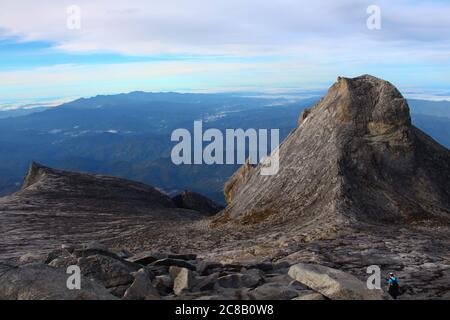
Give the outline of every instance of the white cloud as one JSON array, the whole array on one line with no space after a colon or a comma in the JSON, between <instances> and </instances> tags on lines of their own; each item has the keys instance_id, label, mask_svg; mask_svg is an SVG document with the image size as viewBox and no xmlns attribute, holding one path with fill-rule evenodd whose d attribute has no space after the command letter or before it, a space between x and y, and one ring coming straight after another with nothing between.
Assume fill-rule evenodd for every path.
<instances>
[{"instance_id":1,"label":"white cloud","mask_svg":"<svg viewBox=\"0 0 450 320\"><path fill-rule=\"evenodd\" d=\"M86 0L24 0L16 1L0 0L0 38L13 36L22 41L47 41L63 52L113 52L128 55L178 54L192 56L192 59L133 63L89 65L71 64L0 72L0 99L5 106L17 101L33 101L38 97L72 97L140 90L214 91L241 90L288 90L302 86L325 86L339 75L350 76L369 73L386 78L398 85L450 84L449 74L450 70L450 1L384 0L317 0L313 1L291 0L130 0L126 1ZM366 28L367 8L371 3L381 7L382 29L371 31ZM71 5L80 5L82 17L81 30L70 30L66 28L67 8Z\"/></svg>"},{"instance_id":2,"label":"white cloud","mask_svg":"<svg viewBox=\"0 0 450 320\"><path fill-rule=\"evenodd\" d=\"M391 45L396 44L431 42L447 43L450 39L450 3L441 1L429 1L422 3L415 1L377 1L382 13L382 31L369 31L366 27L366 8L374 1L348 0L335 1L331 0L301 1L297 0L226 0L170 0L166 1L142 0L118 1L90 0L62 1L45 0L37 1L31 0L11 1L1 0L0 26L8 35L17 35L27 40L45 40L53 42L62 50L83 52L100 51L110 51L128 54L157 54L176 53L199 54L235 54L276 53L302 49L309 46L319 46L331 48L342 43L356 49L358 44L363 47L366 42L376 41ZM82 13L82 30L70 30L66 28L66 7L74 4L80 6Z\"/></svg>"}]
</instances>

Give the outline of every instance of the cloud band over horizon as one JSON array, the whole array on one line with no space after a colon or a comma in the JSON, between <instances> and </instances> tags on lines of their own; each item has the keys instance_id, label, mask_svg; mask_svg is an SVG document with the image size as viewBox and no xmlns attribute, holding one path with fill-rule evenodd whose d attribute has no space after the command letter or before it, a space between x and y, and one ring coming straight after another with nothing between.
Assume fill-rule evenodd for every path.
<instances>
[{"instance_id":1,"label":"cloud band over horizon","mask_svg":"<svg viewBox=\"0 0 450 320\"><path fill-rule=\"evenodd\" d=\"M306 87L326 87L339 76L355 76L368 73L387 79L400 87L428 91L450 89L450 2L437 0L422 2L411 0L383 1L332 0L304 1L282 0L278 1L254 0L241 1L193 0L148 1L138 0L123 2L77 0L73 1L29 0L10 1L0 0L0 101L4 103L16 100L31 100L46 97L74 97L142 90L151 91L204 91L292 89ZM381 11L381 30L369 30L366 25L367 9L371 5L378 5ZM67 29L67 8L76 4L81 10L81 30Z\"/></svg>"}]
</instances>

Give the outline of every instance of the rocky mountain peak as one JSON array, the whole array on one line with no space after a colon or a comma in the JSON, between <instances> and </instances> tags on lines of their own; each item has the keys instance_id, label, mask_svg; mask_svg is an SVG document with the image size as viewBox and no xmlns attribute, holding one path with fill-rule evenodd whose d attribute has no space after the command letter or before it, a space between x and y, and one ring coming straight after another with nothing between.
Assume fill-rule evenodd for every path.
<instances>
[{"instance_id":1,"label":"rocky mountain peak","mask_svg":"<svg viewBox=\"0 0 450 320\"><path fill-rule=\"evenodd\" d=\"M224 188L229 207L215 219L218 224L229 222L236 224L275 223L285 223L302 228L332 229L343 225L363 223L382 223L396 221L408 224L427 223L448 224L450 220L450 152L412 125L407 102L396 88L388 82L369 75L353 78L339 78L320 101L301 115L297 126L280 146L280 171L272 176L261 176L259 167L249 168L245 165L232 176Z\"/></svg>"},{"instance_id":2,"label":"rocky mountain peak","mask_svg":"<svg viewBox=\"0 0 450 320\"><path fill-rule=\"evenodd\" d=\"M395 86L384 80L368 75L364 75L356 78L349 78L339 77L334 85L330 88L328 92L315 107L303 113L299 122L300 126L309 117L325 113L330 117L324 117L321 121L335 127L342 127L336 133L348 134L349 133L355 136L371 136L386 141L393 141L402 142L403 139L410 137L411 119L407 102ZM346 130L350 132L340 132Z\"/></svg>"},{"instance_id":3,"label":"rocky mountain peak","mask_svg":"<svg viewBox=\"0 0 450 320\"><path fill-rule=\"evenodd\" d=\"M115 177L100 175L67 171L47 167L36 162L32 162L29 168L28 173L24 180L23 186L19 192L15 194L17 196L37 198L48 198L49 201L58 201L63 204L66 203L75 202L79 205L88 205L90 209L105 206L105 210L109 208L113 203L132 207L133 204L146 205L144 206L152 205L156 207L164 207L173 208L176 206L168 195L153 187L141 183ZM67 198L67 202L61 200Z\"/></svg>"},{"instance_id":4,"label":"rocky mountain peak","mask_svg":"<svg viewBox=\"0 0 450 320\"><path fill-rule=\"evenodd\" d=\"M47 173L51 172L53 170L48 167L42 165L38 163L33 161L30 166L28 170L28 172L25 178L21 189L23 190L29 187L37 182Z\"/></svg>"},{"instance_id":5,"label":"rocky mountain peak","mask_svg":"<svg viewBox=\"0 0 450 320\"><path fill-rule=\"evenodd\" d=\"M156 188L145 184L115 177L55 169L33 162L30 166L21 190L11 195L0 198L0 213L2 225L8 225L9 231L0 234L0 251L4 252L3 257L14 257L26 250L35 250L39 252L58 243L72 243L73 241L122 239L145 231L162 232L161 225L182 224L203 218L205 214L193 208L189 210L178 208L168 195ZM201 197L202 201L212 204L207 198Z\"/></svg>"}]
</instances>

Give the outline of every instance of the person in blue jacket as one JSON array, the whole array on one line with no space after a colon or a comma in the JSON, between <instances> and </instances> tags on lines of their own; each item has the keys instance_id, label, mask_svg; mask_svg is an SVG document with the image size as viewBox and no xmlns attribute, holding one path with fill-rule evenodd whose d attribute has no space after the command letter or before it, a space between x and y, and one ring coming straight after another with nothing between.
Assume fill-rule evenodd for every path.
<instances>
[{"instance_id":1,"label":"person in blue jacket","mask_svg":"<svg viewBox=\"0 0 450 320\"><path fill-rule=\"evenodd\" d=\"M394 300L398 298L397 297L399 294L399 282L397 276L396 278L393 272L389 273L388 284L388 292Z\"/></svg>"}]
</instances>

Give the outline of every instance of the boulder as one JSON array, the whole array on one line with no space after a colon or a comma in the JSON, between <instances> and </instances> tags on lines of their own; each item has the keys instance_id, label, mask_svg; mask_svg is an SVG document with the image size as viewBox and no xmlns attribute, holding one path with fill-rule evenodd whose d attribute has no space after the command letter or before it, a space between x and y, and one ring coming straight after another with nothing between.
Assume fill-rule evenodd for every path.
<instances>
[{"instance_id":1,"label":"boulder","mask_svg":"<svg viewBox=\"0 0 450 320\"><path fill-rule=\"evenodd\" d=\"M289 300L298 296L298 292L292 289L287 286L274 283L268 283L260 286L256 288L249 293L253 299L260 300Z\"/></svg>"},{"instance_id":2,"label":"boulder","mask_svg":"<svg viewBox=\"0 0 450 320\"><path fill-rule=\"evenodd\" d=\"M97 255L92 256L84 257L78 259L78 265L80 268L83 275L89 278L92 278L96 280L107 288L133 283L134 278L131 274L136 270L118 260L107 256Z\"/></svg>"},{"instance_id":3,"label":"boulder","mask_svg":"<svg viewBox=\"0 0 450 320\"><path fill-rule=\"evenodd\" d=\"M185 291L189 291L193 286L195 281L193 273L190 269L184 268L180 268L176 274L174 281L173 292L174 290L175 295L180 295L184 293ZM171 273L175 274L175 271Z\"/></svg>"},{"instance_id":4,"label":"boulder","mask_svg":"<svg viewBox=\"0 0 450 320\"><path fill-rule=\"evenodd\" d=\"M213 215L225 208L222 205L218 204L204 196L195 192L189 191L185 191L180 194L172 198L177 207L182 208L198 211L202 214L207 215Z\"/></svg>"},{"instance_id":5,"label":"boulder","mask_svg":"<svg viewBox=\"0 0 450 320\"><path fill-rule=\"evenodd\" d=\"M81 276L81 290L71 290L67 288L67 281L69 276L64 270L54 268L44 264L38 264L29 264L7 270L2 270L0 285L0 300L112 300L117 298L112 295L103 287L94 281Z\"/></svg>"},{"instance_id":6,"label":"boulder","mask_svg":"<svg viewBox=\"0 0 450 320\"><path fill-rule=\"evenodd\" d=\"M301 292L299 292L298 296L292 299L293 300L327 300L327 298L321 294L320 293L309 290Z\"/></svg>"},{"instance_id":7,"label":"boulder","mask_svg":"<svg viewBox=\"0 0 450 320\"><path fill-rule=\"evenodd\" d=\"M126 291L123 297L124 300L157 300L161 299L160 295L156 289L152 284L150 279L150 275L148 273L145 269L141 269L134 273L134 280L130 287Z\"/></svg>"},{"instance_id":8,"label":"boulder","mask_svg":"<svg viewBox=\"0 0 450 320\"><path fill-rule=\"evenodd\" d=\"M46 261L46 256L41 254L28 253L24 255L22 255L19 259L19 264L40 263L39 262L41 263Z\"/></svg>"},{"instance_id":9,"label":"boulder","mask_svg":"<svg viewBox=\"0 0 450 320\"><path fill-rule=\"evenodd\" d=\"M352 275L336 269L314 264L306 264L300 263L290 267L289 274L292 278L318 292L330 299L337 300L379 300L383 299L383 294L382 290L369 290L366 284Z\"/></svg>"},{"instance_id":10,"label":"boulder","mask_svg":"<svg viewBox=\"0 0 450 320\"><path fill-rule=\"evenodd\" d=\"M196 283L193 289L193 291L205 291L214 290L215 287L219 276L219 273L213 273L213 274L206 276L200 277L196 279Z\"/></svg>"},{"instance_id":11,"label":"boulder","mask_svg":"<svg viewBox=\"0 0 450 320\"><path fill-rule=\"evenodd\" d=\"M173 289L174 282L170 275L160 275L158 277L157 275L153 281L153 284L158 291L163 293L164 294L170 293Z\"/></svg>"},{"instance_id":12,"label":"boulder","mask_svg":"<svg viewBox=\"0 0 450 320\"><path fill-rule=\"evenodd\" d=\"M235 273L218 278L218 283L221 287L226 288L232 288L236 289L241 288L251 288L255 287L262 281L261 277L255 274L249 274Z\"/></svg>"}]
</instances>

